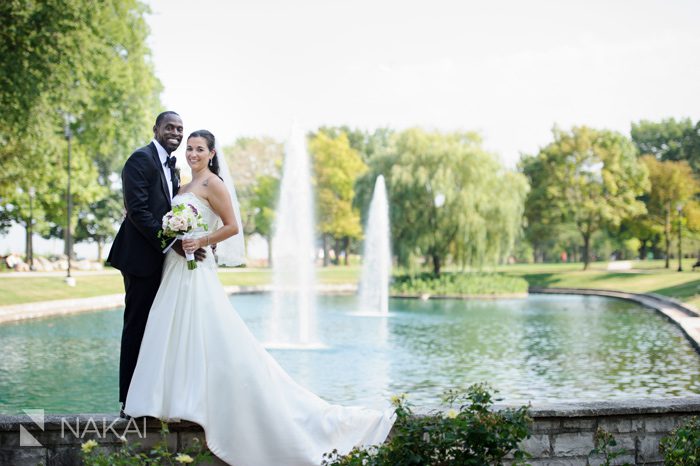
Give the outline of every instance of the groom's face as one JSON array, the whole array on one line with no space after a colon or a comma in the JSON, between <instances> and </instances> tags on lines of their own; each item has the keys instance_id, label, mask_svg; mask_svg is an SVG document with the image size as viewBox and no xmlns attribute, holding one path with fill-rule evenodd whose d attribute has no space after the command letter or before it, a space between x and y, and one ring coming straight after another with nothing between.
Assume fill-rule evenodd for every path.
<instances>
[{"instance_id":1,"label":"groom's face","mask_svg":"<svg viewBox=\"0 0 700 466\"><path fill-rule=\"evenodd\" d=\"M172 114L167 114L162 120L159 125L154 127L154 137L163 148L169 153L171 153L179 147L183 137L183 123L180 117Z\"/></svg>"}]
</instances>

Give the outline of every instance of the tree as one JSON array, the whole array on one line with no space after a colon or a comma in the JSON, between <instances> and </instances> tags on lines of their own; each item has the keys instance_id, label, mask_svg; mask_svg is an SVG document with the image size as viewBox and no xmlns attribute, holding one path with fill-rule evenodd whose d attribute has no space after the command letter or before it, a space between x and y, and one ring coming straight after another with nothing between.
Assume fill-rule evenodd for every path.
<instances>
[{"instance_id":1,"label":"tree","mask_svg":"<svg viewBox=\"0 0 700 466\"><path fill-rule=\"evenodd\" d=\"M246 235L259 234L266 239L268 250L268 264L271 265L272 258L271 251L275 209L278 201L279 187L283 157L283 144L269 137L240 137L231 145L226 147L223 151L232 173L241 205L242 224Z\"/></svg>"},{"instance_id":2,"label":"tree","mask_svg":"<svg viewBox=\"0 0 700 466\"><path fill-rule=\"evenodd\" d=\"M538 208L551 210L544 216L561 224L572 222L582 238L584 270L588 268L592 235L603 228L616 229L624 219L642 214L645 210L644 205L638 198L648 186L647 173L644 165L638 162L635 148L630 141L621 134L605 130L597 130L585 127L575 127L570 131L563 131L555 127L553 131L554 140L538 152L536 165L539 171L538 176L531 178L533 196L540 196L537 202Z\"/></svg>"},{"instance_id":3,"label":"tree","mask_svg":"<svg viewBox=\"0 0 700 466\"><path fill-rule=\"evenodd\" d=\"M434 274L439 275L450 257L460 264L478 267L501 260L509 254L521 229L524 198L528 188L523 175L506 171L494 155L482 150L480 137L475 133L455 132L451 133L429 132L416 128L395 134L384 151L370 158L370 171L357 182L364 206L369 203L374 180L380 173L385 176L389 198L392 244L400 264L408 266L413 258L420 257L430 261Z\"/></svg>"},{"instance_id":4,"label":"tree","mask_svg":"<svg viewBox=\"0 0 700 466\"><path fill-rule=\"evenodd\" d=\"M263 175L258 178L254 186L251 187L251 191L246 202L249 218L249 223L250 233L258 233L266 239L268 250L268 265L272 267L272 239L275 216L275 209L278 201L280 184L280 179L270 175Z\"/></svg>"},{"instance_id":5,"label":"tree","mask_svg":"<svg viewBox=\"0 0 700 466\"><path fill-rule=\"evenodd\" d=\"M343 134L347 136L350 146L360 154L365 164L376 154L382 152L384 148L388 145L390 139L394 133L394 130L387 128L378 128L371 132L358 129L352 129L347 126L331 127L321 126L316 133L312 133L308 136L311 138L315 137L317 133L321 133L325 134L331 138L336 138Z\"/></svg>"},{"instance_id":6,"label":"tree","mask_svg":"<svg viewBox=\"0 0 700 466\"><path fill-rule=\"evenodd\" d=\"M120 191L116 190L110 191L107 196L101 198L97 201L89 204L85 210L79 212L76 227L75 238L75 242L88 241L96 243L98 250L97 258L98 262L102 261L104 245L114 238L116 231L116 223L113 213L123 211L123 199Z\"/></svg>"},{"instance_id":7,"label":"tree","mask_svg":"<svg viewBox=\"0 0 700 466\"><path fill-rule=\"evenodd\" d=\"M657 160L666 161L675 161L686 160L696 173L700 173L700 122L694 127L689 118L681 119L677 121L672 117L658 122L643 120L638 123L632 123L631 134L632 140L636 146L640 155L653 155Z\"/></svg>"},{"instance_id":8,"label":"tree","mask_svg":"<svg viewBox=\"0 0 700 466\"><path fill-rule=\"evenodd\" d=\"M343 133L336 137L330 137L320 131L309 141L309 151L312 158L313 181L315 185L316 203L318 218L318 229L322 236L324 247L324 265L328 265L329 249L328 241L331 237L336 240L336 259L341 249L345 250L347 262L347 249L350 238L359 239L362 234L359 212L353 205L353 200L355 195L354 186L356 178L366 172L367 167L356 150L351 148L347 136ZM340 241L344 242L341 247Z\"/></svg>"},{"instance_id":9,"label":"tree","mask_svg":"<svg viewBox=\"0 0 700 466\"><path fill-rule=\"evenodd\" d=\"M525 237L532 246L535 261L540 262L554 259L550 255L555 254L562 249L562 239L571 228L575 228L571 222L564 222L559 212L551 208L552 200L548 187L547 172L545 165L547 161L540 157L534 156L523 156L519 163L519 169L528 180L531 188L526 198L524 209L524 214L526 222Z\"/></svg>"},{"instance_id":10,"label":"tree","mask_svg":"<svg viewBox=\"0 0 700 466\"><path fill-rule=\"evenodd\" d=\"M652 155L648 155L641 158L649 173L650 185L647 203L647 218L654 224L662 226L665 246L665 267L669 269L670 250L673 219L678 207L685 207L700 191L700 183L695 177L689 164L685 161L659 161ZM688 207L692 210L692 205Z\"/></svg>"},{"instance_id":11,"label":"tree","mask_svg":"<svg viewBox=\"0 0 700 466\"><path fill-rule=\"evenodd\" d=\"M240 137L233 144L224 148L223 150L235 181L237 190L242 197L254 190L260 176L272 176L277 178L281 177L281 166L284 155L283 144L269 137Z\"/></svg>"},{"instance_id":12,"label":"tree","mask_svg":"<svg viewBox=\"0 0 700 466\"><path fill-rule=\"evenodd\" d=\"M137 0L109 0L95 4L86 0L49 0L35 3L11 0L0 5L0 95L0 161L7 176L0 180L0 197L4 206L20 205L16 187L18 181L36 187L38 204L44 208L48 227L42 232L49 235L62 234L65 228L66 144L63 134L67 116L72 133L72 185L81 187L72 191L72 200L75 205L73 223L80 217L86 218L92 205L111 195L110 176L119 169L130 151L147 140L159 103L160 84L154 75L146 39L149 31L144 18L147 8ZM116 223L123 209L115 207L102 215L110 215Z\"/></svg>"}]
</instances>

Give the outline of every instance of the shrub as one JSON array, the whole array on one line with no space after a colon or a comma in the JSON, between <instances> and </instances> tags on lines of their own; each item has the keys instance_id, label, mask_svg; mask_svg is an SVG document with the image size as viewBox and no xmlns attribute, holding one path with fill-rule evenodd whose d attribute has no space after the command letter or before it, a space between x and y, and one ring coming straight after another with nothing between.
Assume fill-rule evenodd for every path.
<instances>
[{"instance_id":1,"label":"shrub","mask_svg":"<svg viewBox=\"0 0 700 466\"><path fill-rule=\"evenodd\" d=\"M599 427L594 434L594 443L595 447L589 454L589 459L591 455L602 455L603 463L602 461L601 466L609 466L614 463L615 459L626 454L628 452L623 448L615 449L617 442L612 434ZM625 462L620 466L631 466L630 463Z\"/></svg>"},{"instance_id":2,"label":"shrub","mask_svg":"<svg viewBox=\"0 0 700 466\"><path fill-rule=\"evenodd\" d=\"M392 285L392 292L402 294L415 294L419 293L453 295L485 295L511 293L523 293L528 291L528 284L526 280L520 277L509 276L501 273L471 272L467 273L444 273L437 277L429 273L412 276L408 275L394 277Z\"/></svg>"},{"instance_id":3,"label":"shrub","mask_svg":"<svg viewBox=\"0 0 700 466\"><path fill-rule=\"evenodd\" d=\"M687 466L700 464L700 419L694 417L689 420L672 431L669 436L663 438L660 443L660 450L664 457L665 464L668 466Z\"/></svg>"},{"instance_id":4,"label":"shrub","mask_svg":"<svg viewBox=\"0 0 700 466\"><path fill-rule=\"evenodd\" d=\"M169 465L171 466L187 464L196 465L203 461L210 462L212 454L196 438L192 439L194 444L181 452L170 452L167 441L169 432L167 423L161 422L160 440L152 447L148 453L138 451L139 444L130 445L124 438L124 444L118 451L107 454L96 450L98 443L93 440L88 440L81 445L83 464L87 466Z\"/></svg>"},{"instance_id":5,"label":"shrub","mask_svg":"<svg viewBox=\"0 0 700 466\"><path fill-rule=\"evenodd\" d=\"M364 448L356 448L346 455L340 455L335 450L324 455L323 466L407 466L411 465L452 466L482 466L486 464L501 465L507 454L512 454L512 464L523 464L528 455L517 446L529 434L530 419L527 406L499 411L492 411L492 395L486 385L478 384L470 387L464 395L452 390L446 394L444 400L449 410L442 412L435 411L425 416L415 416L404 396L394 398L396 420L393 433L385 444Z\"/></svg>"}]
</instances>

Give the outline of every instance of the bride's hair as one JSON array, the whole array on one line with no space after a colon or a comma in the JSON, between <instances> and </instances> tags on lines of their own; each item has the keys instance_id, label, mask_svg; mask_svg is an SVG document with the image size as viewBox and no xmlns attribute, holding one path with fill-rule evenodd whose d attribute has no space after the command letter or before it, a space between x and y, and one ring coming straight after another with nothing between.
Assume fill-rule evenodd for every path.
<instances>
[{"instance_id":1,"label":"bride's hair","mask_svg":"<svg viewBox=\"0 0 700 466\"><path fill-rule=\"evenodd\" d=\"M193 132L188 136L188 140L194 137L200 137L204 138L207 142L208 149L211 151L215 151L216 144L215 137L212 133L207 130L198 130ZM218 157L218 153L215 153L214 157L211 160L211 164L208 166L209 170L223 180L220 175L220 169Z\"/></svg>"}]
</instances>

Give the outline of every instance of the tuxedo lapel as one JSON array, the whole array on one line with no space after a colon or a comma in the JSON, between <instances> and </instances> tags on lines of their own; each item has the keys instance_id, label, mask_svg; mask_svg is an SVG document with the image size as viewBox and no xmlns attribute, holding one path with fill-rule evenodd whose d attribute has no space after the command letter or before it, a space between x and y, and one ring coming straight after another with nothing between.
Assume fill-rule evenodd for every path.
<instances>
[{"instance_id":1,"label":"tuxedo lapel","mask_svg":"<svg viewBox=\"0 0 700 466\"><path fill-rule=\"evenodd\" d=\"M160 176L161 186L164 195L169 205L171 205L171 200L168 187L167 185L168 181L166 180L164 171L161 165L160 159L158 155L158 152L153 141L147 146L151 149L152 156L158 168L158 172Z\"/></svg>"},{"instance_id":2,"label":"tuxedo lapel","mask_svg":"<svg viewBox=\"0 0 700 466\"><path fill-rule=\"evenodd\" d=\"M178 170L177 168L172 170L172 176L173 192L173 196L177 195L180 185L180 177L179 168Z\"/></svg>"}]
</instances>

